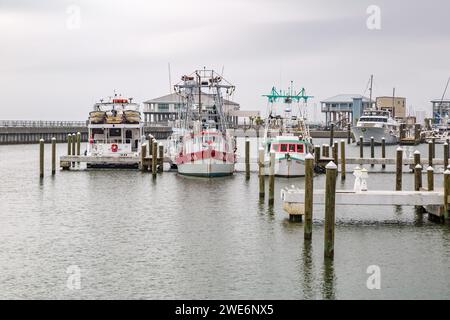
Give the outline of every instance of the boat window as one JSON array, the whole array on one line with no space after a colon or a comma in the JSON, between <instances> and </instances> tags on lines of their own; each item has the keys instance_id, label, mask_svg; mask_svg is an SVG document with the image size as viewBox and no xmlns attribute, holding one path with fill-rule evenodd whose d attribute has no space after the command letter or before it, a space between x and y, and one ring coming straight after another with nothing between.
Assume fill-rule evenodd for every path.
<instances>
[{"instance_id":1,"label":"boat window","mask_svg":"<svg viewBox=\"0 0 450 320\"><path fill-rule=\"evenodd\" d=\"M121 136L121 129L119 128L111 128L109 134L110 137L116 137Z\"/></svg>"},{"instance_id":2,"label":"boat window","mask_svg":"<svg viewBox=\"0 0 450 320\"><path fill-rule=\"evenodd\" d=\"M279 145L278 144L274 144L273 147L273 151L278 152L279 152Z\"/></svg>"},{"instance_id":3,"label":"boat window","mask_svg":"<svg viewBox=\"0 0 450 320\"><path fill-rule=\"evenodd\" d=\"M92 130L92 134L104 134L104 130L100 128L93 128Z\"/></svg>"},{"instance_id":4,"label":"boat window","mask_svg":"<svg viewBox=\"0 0 450 320\"><path fill-rule=\"evenodd\" d=\"M290 144L289 147L289 152L296 152L296 145L294 144Z\"/></svg>"},{"instance_id":5,"label":"boat window","mask_svg":"<svg viewBox=\"0 0 450 320\"><path fill-rule=\"evenodd\" d=\"M126 133L126 138L128 139L132 139L132 131L131 130L127 130Z\"/></svg>"},{"instance_id":6,"label":"boat window","mask_svg":"<svg viewBox=\"0 0 450 320\"><path fill-rule=\"evenodd\" d=\"M304 145L302 144L297 144L297 152L300 153L304 153Z\"/></svg>"},{"instance_id":7,"label":"boat window","mask_svg":"<svg viewBox=\"0 0 450 320\"><path fill-rule=\"evenodd\" d=\"M287 152L288 148L288 145L286 144L281 144L281 148L280 151L283 152Z\"/></svg>"}]
</instances>

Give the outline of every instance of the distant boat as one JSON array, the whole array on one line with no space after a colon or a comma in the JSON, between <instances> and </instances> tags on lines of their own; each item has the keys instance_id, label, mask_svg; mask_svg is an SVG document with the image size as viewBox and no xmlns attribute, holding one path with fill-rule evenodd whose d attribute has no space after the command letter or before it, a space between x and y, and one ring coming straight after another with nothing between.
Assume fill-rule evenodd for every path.
<instances>
[{"instance_id":1,"label":"distant boat","mask_svg":"<svg viewBox=\"0 0 450 320\"><path fill-rule=\"evenodd\" d=\"M379 110L365 110L356 125L352 127L352 132L359 145L359 137L363 136L363 144L370 144L372 136L374 139L374 143L381 144L384 137L385 139L385 144L395 144L399 143L400 135L400 124L394 119L390 115L389 111Z\"/></svg>"}]
</instances>

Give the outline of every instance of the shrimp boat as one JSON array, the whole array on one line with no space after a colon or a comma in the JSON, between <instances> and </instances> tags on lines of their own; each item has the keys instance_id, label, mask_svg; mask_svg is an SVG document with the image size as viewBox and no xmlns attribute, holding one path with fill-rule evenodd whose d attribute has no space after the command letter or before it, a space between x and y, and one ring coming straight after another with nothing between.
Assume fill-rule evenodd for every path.
<instances>
[{"instance_id":1,"label":"shrimp boat","mask_svg":"<svg viewBox=\"0 0 450 320\"><path fill-rule=\"evenodd\" d=\"M102 100L94 105L94 110L89 113L88 131L89 137L89 141L86 152L86 156L97 158L95 162L87 162L87 168L103 168L107 167L122 168L137 168L140 160L140 150L144 135L143 128L143 124L140 119L139 104L132 102L132 98L126 99L115 94L114 98L110 98L106 103Z\"/></svg>"},{"instance_id":2,"label":"shrimp boat","mask_svg":"<svg viewBox=\"0 0 450 320\"><path fill-rule=\"evenodd\" d=\"M177 168L179 174L190 176L205 177L216 177L233 175L235 167L235 141L227 132L227 125L223 111L223 101L222 90L226 90L229 96L234 90L234 86L225 80L213 70L198 70L190 75L182 77L180 83L174 86L176 93L180 95L184 102L179 119L175 125L174 132L169 139L169 151ZM202 106L202 96L206 94L212 95L214 106ZM209 94L202 91L208 90Z\"/></svg>"},{"instance_id":3,"label":"shrimp boat","mask_svg":"<svg viewBox=\"0 0 450 320\"><path fill-rule=\"evenodd\" d=\"M274 86L270 95L263 95L269 99L270 106L269 111L269 115L266 124L264 138L262 145L265 151L265 174L269 175L270 159L270 153L275 152L275 175L277 176L290 178L304 176L305 174L305 158L308 153L312 151L312 140L310 136L309 128L306 122L306 108L308 99L313 96L306 96L304 87L299 93L294 91L292 81L289 90L285 92L281 91L279 93ZM282 99L284 109L280 111L274 104ZM296 103L296 110L293 110L293 102ZM302 101L304 106L299 106Z\"/></svg>"}]
</instances>

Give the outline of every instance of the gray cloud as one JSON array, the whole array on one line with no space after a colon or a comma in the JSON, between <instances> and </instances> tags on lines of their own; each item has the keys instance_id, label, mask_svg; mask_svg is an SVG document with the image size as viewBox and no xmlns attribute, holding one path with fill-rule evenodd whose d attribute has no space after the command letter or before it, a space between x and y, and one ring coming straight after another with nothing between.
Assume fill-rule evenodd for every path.
<instances>
[{"instance_id":1,"label":"gray cloud","mask_svg":"<svg viewBox=\"0 0 450 320\"><path fill-rule=\"evenodd\" d=\"M399 94L408 97L408 104L424 109L429 107L428 101L441 94L447 77L450 76L450 30L446 21L450 5L447 1L435 0L424 3L420 1L363 1L357 0L327 1L166 1L162 3L150 3L138 0L132 1L17 1L1 0L0 5L0 36L2 43L0 54L0 90L9 108L1 107L4 118L26 118L83 119L95 99L109 94L115 88L141 101L164 94L168 91L167 62L172 64L172 78L177 79L183 74L204 66L220 69L225 66L225 76L237 85L236 99L247 109L263 108L266 102L261 97L273 84L286 86L291 79L308 89L318 100L340 93L363 93L369 74L376 74L375 93L382 95L390 94L393 86L397 86ZM381 6L382 30L372 32L366 28L366 7L372 4ZM66 9L71 3L81 7L81 29L69 31L65 25L67 17Z\"/></svg>"}]
</instances>

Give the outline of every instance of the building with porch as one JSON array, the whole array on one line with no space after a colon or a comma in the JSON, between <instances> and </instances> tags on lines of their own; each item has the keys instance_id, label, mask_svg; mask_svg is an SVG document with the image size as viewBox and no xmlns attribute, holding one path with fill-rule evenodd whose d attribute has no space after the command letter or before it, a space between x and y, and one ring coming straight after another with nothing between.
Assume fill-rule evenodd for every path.
<instances>
[{"instance_id":1,"label":"building with porch","mask_svg":"<svg viewBox=\"0 0 450 320\"><path fill-rule=\"evenodd\" d=\"M341 94L327 99L320 102L321 104L321 112L325 114L327 128L332 122L338 128L346 128L348 124L356 125L356 123L362 114L364 110L373 107L374 101L364 96L357 94Z\"/></svg>"},{"instance_id":2,"label":"building with porch","mask_svg":"<svg viewBox=\"0 0 450 320\"><path fill-rule=\"evenodd\" d=\"M179 95L174 93L143 102L144 106L143 112L144 116L144 121L150 124L156 124L167 125L171 121L178 119L180 116L180 112L185 103L184 99ZM238 103L226 99L222 99L224 103L223 110L229 124L232 125L237 125L238 121L240 106ZM194 104L199 105L200 102L201 106L212 110L215 103L213 95L206 93L202 93L200 98L198 94L194 94Z\"/></svg>"},{"instance_id":3,"label":"building with porch","mask_svg":"<svg viewBox=\"0 0 450 320\"><path fill-rule=\"evenodd\" d=\"M439 124L446 118L448 119L450 116L450 100L448 100L437 99L431 101L432 105L433 117L435 123Z\"/></svg>"}]
</instances>

